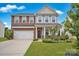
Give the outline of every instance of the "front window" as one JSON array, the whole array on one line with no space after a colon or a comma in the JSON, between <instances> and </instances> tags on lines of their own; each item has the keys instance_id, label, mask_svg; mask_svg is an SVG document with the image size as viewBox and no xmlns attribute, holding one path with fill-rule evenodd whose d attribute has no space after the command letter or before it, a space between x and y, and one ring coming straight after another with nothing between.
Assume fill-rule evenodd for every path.
<instances>
[{"instance_id":1,"label":"front window","mask_svg":"<svg viewBox=\"0 0 79 59\"><path fill-rule=\"evenodd\" d=\"M30 23L34 23L34 17L30 17L29 21L30 19Z\"/></svg>"},{"instance_id":2,"label":"front window","mask_svg":"<svg viewBox=\"0 0 79 59\"><path fill-rule=\"evenodd\" d=\"M41 22L41 20L38 21Z\"/></svg>"},{"instance_id":3,"label":"front window","mask_svg":"<svg viewBox=\"0 0 79 59\"><path fill-rule=\"evenodd\" d=\"M22 23L26 23L26 16L22 16Z\"/></svg>"},{"instance_id":4,"label":"front window","mask_svg":"<svg viewBox=\"0 0 79 59\"><path fill-rule=\"evenodd\" d=\"M45 22L48 22L48 19L46 19Z\"/></svg>"},{"instance_id":5,"label":"front window","mask_svg":"<svg viewBox=\"0 0 79 59\"><path fill-rule=\"evenodd\" d=\"M19 23L19 17L17 15L15 18L15 22L14 20L15 23Z\"/></svg>"},{"instance_id":6,"label":"front window","mask_svg":"<svg viewBox=\"0 0 79 59\"><path fill-rule=\"evenodd\" d=\"M45 22L48 22L49 18L48 16L45 16Z\"/></svg>"},{"instance_id":7,"label":"front window","mask_svg":"<svg viewBox=\"0 0 79 59\"><path fill-rule=\"evenodd\" d=\"M52 20L52 22L55 22L55 17L53 15Z\"/></svg>"},{"instance_id":8,"label":"front window","mask_svg":"<svg viewBox=\"0 0 79 59\"><path fill-rule=\"evenodd\" d=\"M42 16L38 16L38 22L42 22Z\"/></svg>"},{"instance_id":9,"label":"front window","mask_svg":"<svg viewBox=\"0 0 79 59\"><path fill-rule=\"evenodd\" d=\"M23 22L24 23L27 21L24 19Z\"/></svg>"},{"instance_id":10,"label":"front window","mask_svg":"<svg viewBox=\"0 0 79 59\"><path fill-rule=\"evenodd\" d=\"M16 19L16 23L18 23L18 19Z\"/></svg>"},{"instance_id":11,"label":"front window","mask_svg":"<svg viewBox=\"0 0 79 59\"><path fill-rule=\"evenodd\" d=\"M52 22L55 22L55 20L52 20Z\"/></svg>"}]
</instances>

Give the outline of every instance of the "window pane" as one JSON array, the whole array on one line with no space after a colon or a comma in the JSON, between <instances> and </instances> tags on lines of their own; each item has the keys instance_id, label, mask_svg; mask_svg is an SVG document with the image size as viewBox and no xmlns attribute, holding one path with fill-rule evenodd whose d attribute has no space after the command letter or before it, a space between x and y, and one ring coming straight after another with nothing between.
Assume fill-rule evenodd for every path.
<instances>
[{"instance_id":1,"label":"window pane","mask_svg":"<svg viewBox=\"0 0 79 59\"><path fill-rule=\"evenodd\" d=\"M16 15L15 20L14 22L17 23L19 22L19 17L17 16Z\"/></svg>"},{"instance_id":2,"label":"window pane","mask_svg":"<svg viewBox=\"0 0 79 59\"><path fill-rule=\"evenodd\" d=\"M41 22L41 20L38 21Z\"/></svg>"},{"instance_id":3,"label":"window pane","mask_svg":"<svg viewBox=\"0 0 79 59\"><path fill-rule=\"evenodd\" d=\"M16 19L16 23L18 23L18 19Z\"/></svg>"},{"instance_id":4,"label":"window pane","mask_svg":"<svg viewBox=\"0 0 79 59\"><path fill-rule=\"evenodd\" d=\"M42 16L38 16L38 22L42 22Z\"/></svg>"},{"instance_id":5,"label":"window pane","mask_svg":"<svg viewBox=\"0 0 79 59\"><path fill-rule=\"evenodd\" d=\"M27 16L22 16L22 23L25 23L27 18L25 17Z\"/></svg>"},{"instance_id":6,"label":"window pane","mask_svg":"<svg viewBox=\"0 0 79 59\"><path fill-rule=\"evenodd\" d=\"M23 22L24 23L27 21L24 19Z\"/></svg>"},{"instance_id":7,"label":"window pane","mask_svg":"<svg viewBox=\"0 0 79 59\"><path fill-rule=\"evenodd\" d=\"M48 19L46 19L45 22L48 22Z\"/></svg>"},{"instance_id":8,"label":"window pane","mask_svg":"<svg viewBox=\"0 0 79 59\"><path fill-rule=\"evenodd\" d=\"M30 23L34 23L34 17L30 17L29 21L30 19Z\"/></svg>"},{"instance_id":9,"label":"window pane","mask_svg":"<svg viewBox=\"0 0 79 59\"><path fill-rule=\"evenodd\" d=\"M52 20L52 22L55 22L55 20Z\"/></svg>"},{"instance_id":10,"label":"window pane","mask_svg":"<svg viewBox=\"0 0 79 59\"><path fill-rule=\"evenodd\" d=\"M49 17L47 15L45 18L45 22L48 22Z\"/></svg>"},{"instance_id":11,"label":"window pane","mask_svg":"<svg viewBox=\"0 0 79 59\"><path fill-rule=\"evenodd\" d=\"M30 20L31 23L33 23L33 20Z\"/></svg>"}]
</instances>

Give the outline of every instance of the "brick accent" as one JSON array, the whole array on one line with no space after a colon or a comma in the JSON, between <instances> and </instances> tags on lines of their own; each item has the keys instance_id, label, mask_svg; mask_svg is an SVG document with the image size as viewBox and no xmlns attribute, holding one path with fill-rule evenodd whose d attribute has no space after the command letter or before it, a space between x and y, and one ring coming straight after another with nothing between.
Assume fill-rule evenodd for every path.
<instances>
[{"instance_id":1,"label":"brick accent","mask_svg":"<svg viewBox=\"0 0 79 59\"><path fill-rule=\"evenodd\" d=\"M22 16L19 16L19 22L21 25L22 17Z\"/></svg>"},{"instance_id":2,"label":"brick accent","mask_svg":"<svg viewBox=\"0 0 79 59\"><path fill-rule=\"evenodd\" d=\"M27 24L29 24L29 16L26 16L27 20Z\"/></svg>"}]
</instances>

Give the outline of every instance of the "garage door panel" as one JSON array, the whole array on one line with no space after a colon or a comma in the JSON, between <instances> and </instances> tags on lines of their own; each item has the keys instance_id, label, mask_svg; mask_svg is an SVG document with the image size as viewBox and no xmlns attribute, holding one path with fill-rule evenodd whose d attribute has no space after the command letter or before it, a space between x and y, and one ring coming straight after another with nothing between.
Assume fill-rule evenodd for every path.
<instances>
[{"instance_id":1,"label":"garage door panel","mask_svg":"<svg viewBox=\"0 0 79 59\"><path fill-rule=\"evenodd\" d=\"M33 39L34 38L34 34L33 30L29 30L27 31L14 31L14 39Z\"/></svg>"}]
</instances>

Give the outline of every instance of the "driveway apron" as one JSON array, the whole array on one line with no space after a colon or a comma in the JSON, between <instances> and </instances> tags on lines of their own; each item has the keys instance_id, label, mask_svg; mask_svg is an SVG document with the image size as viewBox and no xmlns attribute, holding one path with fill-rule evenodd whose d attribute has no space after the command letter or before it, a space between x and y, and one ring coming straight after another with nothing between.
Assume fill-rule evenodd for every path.
<instances>
[{"instance_id":1,"label":"driveway apron","mask_svg":"<svg viewBox=\"0 0 79 59\"><path fill-rule=\"evenodd\" d=\"M28 40L30 39L26 40L17 40L13 39L15 40L4 41L6 42L0 42L0 56L23 56L24 54L27 50L31 44L33 40Z\"/></svg>"}]
</instances>

